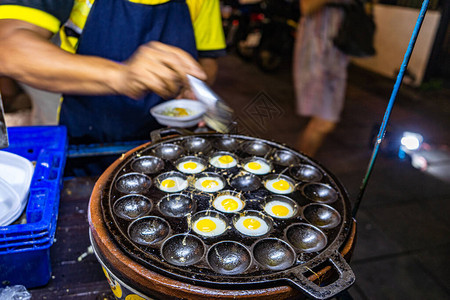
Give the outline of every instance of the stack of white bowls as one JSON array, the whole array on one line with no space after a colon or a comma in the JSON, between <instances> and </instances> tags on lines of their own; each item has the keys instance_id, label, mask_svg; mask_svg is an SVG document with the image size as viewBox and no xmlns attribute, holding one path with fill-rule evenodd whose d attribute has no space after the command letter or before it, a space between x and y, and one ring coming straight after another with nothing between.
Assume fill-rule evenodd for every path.
<instances>
[{"instance_id":1,"label":"stack of white bowls","mask_svg":"<svg viewBox=\"0 0 450 300\"><path fill-rule=\"evenodd\" d=\"M21 216L27 204L29 189L34 170L33 164L27 159L18 155L4 151L0 151L0 226L6 226L12 223Z\"/></svg>"}]
</instances>

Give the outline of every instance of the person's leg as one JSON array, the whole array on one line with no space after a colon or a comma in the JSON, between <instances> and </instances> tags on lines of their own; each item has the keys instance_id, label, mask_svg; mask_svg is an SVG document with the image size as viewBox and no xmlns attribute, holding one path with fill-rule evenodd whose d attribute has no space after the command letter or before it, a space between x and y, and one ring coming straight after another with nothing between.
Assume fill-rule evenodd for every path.
<instances>
[{"instance_id":1,"label":"person's leg","mask_svg":"<svg viewBox=\"0 0 450 300\"><path fill-rule=\"evenodd\" d=\"M299 136L297 142L297 149L310 157L314 157L326 138L335 128L339 121L341 112L343 108L345 100L348 58L340 53L334 59L334 67L322 73L323 77L314 84L322 83L321 88L315 88L316 104L321 103L321 117L317 116L312 116L306 127Z\"/></svg>"},{"instance_id":2,"label":"person's leg","mask_svg":"<svg viewBox=\"0 0 450 300\"><path fill-rule=\"evenodd\" d=\"M332 121L326 120L319 117L312 117L308 123L306 127L299 136L297 142L297 149L301 152L311 157L314 157L316 153L325 140L326 136L334 130L336 123Z\"/></svg>"}]
</instances>

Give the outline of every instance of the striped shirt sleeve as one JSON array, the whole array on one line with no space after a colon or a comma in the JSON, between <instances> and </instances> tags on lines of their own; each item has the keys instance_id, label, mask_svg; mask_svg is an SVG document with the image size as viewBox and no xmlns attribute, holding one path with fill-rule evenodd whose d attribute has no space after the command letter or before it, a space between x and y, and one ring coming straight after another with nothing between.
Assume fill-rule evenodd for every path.
<instances>
[{"instance_id":1,"label":"striped shirt sleeve","mask_svg":"<svg viewBox=\"0 0 450 300\"><path fill-rule=\"evenodd\" d=\"M194 29L197 48L201 57L210 57L221 56L225 54L225 49L226 47L224 35L220 10L220 4L218 0L188 0L187 2L189 6Z\"/></svg>"},{"instance_id":2,"label":"striped shirt sleeve","mask_svg":"<svg viewBox=\"0 0 450 300\"><path fill-rule=\"evenodd\" d=\"M74 2L73 0L0 0L0 19L12 19L25 21L46 29L54 33L58 31L60 27L68 18L72 9Z\"/></svg>"}]
</instances>

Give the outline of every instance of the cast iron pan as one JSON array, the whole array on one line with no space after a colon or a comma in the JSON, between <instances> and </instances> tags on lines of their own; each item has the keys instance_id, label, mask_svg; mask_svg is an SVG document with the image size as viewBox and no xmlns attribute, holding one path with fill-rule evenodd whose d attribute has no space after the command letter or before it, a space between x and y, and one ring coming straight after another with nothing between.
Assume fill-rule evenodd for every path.
<instances>
[{"instance_id":1,"label":"cast iron pan","mask_svg":"<svg viewBox=\"0 0 450 300\"><path fill-rule=\"evenodd\" d=\"M211 133L193 134L180 129L168 128L151 133L152 144L130 155L114 170L110 186L105 188L106 197L102 198L102 208L106 225L116 243L127 255L148 268L166 276L193 284L221 288L254 288L287 282L309 296L318 299L326 299L350 287L355 279L353 272L338 250L344 242L351 226L350 206L347 193L335 177L321 165L308 157L275 142L241 135ZM306 279L310 274L326 265L331 265L338 277L331 284L320 286ZM249 163L256 163L252 165L255 170L249 168ZM229 198L238 200L230 204Z\"/></svg>"}]
</instances>

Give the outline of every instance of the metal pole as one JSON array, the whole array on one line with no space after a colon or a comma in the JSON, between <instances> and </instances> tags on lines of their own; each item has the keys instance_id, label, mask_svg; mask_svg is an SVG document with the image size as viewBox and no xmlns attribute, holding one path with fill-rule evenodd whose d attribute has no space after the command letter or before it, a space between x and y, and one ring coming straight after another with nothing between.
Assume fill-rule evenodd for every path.
<instances>
[{"instance_id":1,"label":"metal pole","mask_svg":"<svg viewBox=\"0 0 450 300\"><path fill-rule=\"evenodd\" d=\"M6 123L3 107L3 101L2 103L1 93L0 95L0 149L7 148L9 145L8 133Z\"/></svg>"},{"instance_id":2,"label":"metal pole","mask_svg":"<svg viewBox=\"0 0 450 300\"><path fill-rule=\"evenodd\" d=\"M429 0L424 0L414 29L399 72L386 110L384 116L383 121L380 127L376 140L373 151L371 156L366 173L361 184L358 196L354 207L351 215L355 218L358 210L367 185L369 179L373 169L376 158L378 154L380 145L383 139L385 134L388 121L397 95L400 87L414 47L419 32L429 4Z\"/></svg>"}]
</instances>

